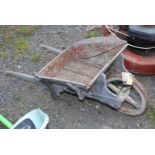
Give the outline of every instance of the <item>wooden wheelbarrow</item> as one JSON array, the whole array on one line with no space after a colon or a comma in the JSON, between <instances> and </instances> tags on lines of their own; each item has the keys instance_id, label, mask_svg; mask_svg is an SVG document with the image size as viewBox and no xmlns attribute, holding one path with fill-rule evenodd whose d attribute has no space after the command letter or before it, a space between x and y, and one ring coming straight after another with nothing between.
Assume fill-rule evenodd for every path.
<instances>
[{"instance_id":1,"label":"wooden wheelbarrow","mask_svg":"<svg viewBox=\"0 0 155 155\"><path fill-rule=\"evenodd\" d=\"M145 111L146 107L146 93L142 85L134 78L133 79L132 85L124 85L121 75L114 75L107 79L108 71L118 56L126 49L127 45L125 41L116 39L113 37L97 37L83 40L70 46L62 51L48 46L41 45L51 51L59 54L44 67L34 76L24 74L11 71L6 71L6 75L13 75L23 80L29 81L38 84L40 84L50 90L52 95L59 96L63 92L67 92L72 94L76 94L81 102L86 98L91 98L111 107L116 110L129 115L140 115Z\"/></svg>"}]
</instances>

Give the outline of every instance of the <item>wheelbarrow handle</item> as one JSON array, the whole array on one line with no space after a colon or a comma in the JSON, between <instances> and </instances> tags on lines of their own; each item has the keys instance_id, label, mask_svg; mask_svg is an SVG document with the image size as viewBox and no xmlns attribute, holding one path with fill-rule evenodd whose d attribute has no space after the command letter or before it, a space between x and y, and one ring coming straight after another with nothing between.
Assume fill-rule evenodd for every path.
<instances>
[{"instance_id":1,"label":"wheelbarrow handle","mask_svg":"<svg viewBox=\"0 0 155 155\"><path fill-rule=\"evenodd\" d=\"M46 45L42 45L44 44L40 45L40 47L47 49L47 50L56 54L62 53L60 52L63 50L57 49L56 48Z\"/></svg>"},{"instance_id":2,"label":"wheelbarrow handle","mask_svg":"<svg viewBox=\"0 0 155 155\"><path fill-rule=\"evenodd\" d=\"M18 78L25 81L36 83L35 77L33 76L21 73L12 71L5 71L5 75L10 75Z\"/></svg>"}]
</instances>

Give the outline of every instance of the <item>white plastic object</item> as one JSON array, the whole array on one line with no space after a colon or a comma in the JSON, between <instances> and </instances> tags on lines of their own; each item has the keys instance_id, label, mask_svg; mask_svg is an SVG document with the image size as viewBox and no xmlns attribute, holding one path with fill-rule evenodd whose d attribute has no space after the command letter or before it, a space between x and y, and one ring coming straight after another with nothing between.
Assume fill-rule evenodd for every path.
<instances>
[{"instance_id":1,"label":"white plastic object","mask_svg":"<svg viewBox=\"0 0 155 155\"><path fill-rule=\"evenodd\" d=\"M16 127L16 126L26 119L30 119L33 123L35 125L36 129L45 129L49 121L49 119L48 115L41 110L40 109L36 109L31 111L25 115L15 123L11 129L17 128Z\"/></svg>"}]
</instances>

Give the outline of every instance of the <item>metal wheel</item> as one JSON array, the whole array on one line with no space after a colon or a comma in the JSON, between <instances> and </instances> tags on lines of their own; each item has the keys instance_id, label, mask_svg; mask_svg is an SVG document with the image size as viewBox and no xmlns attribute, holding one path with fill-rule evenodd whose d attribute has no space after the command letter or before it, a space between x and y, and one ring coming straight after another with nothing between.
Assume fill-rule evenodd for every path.
<instances>
[{"instance_id":1,"label":"metal wheel","mask_svg":"<svg viewBox=\"0 0 155 155\"><path fill-rule=\"evenodd\" d=\"M123 83L122 79L121 74L117 74L110 76L108 79L107 85L108 89L117 95L123 98L124 101L122 106L118 111L122 112L120 113L126 113L124 114L135 116L143 114L146 109L147 105L146 107L147 97L147 93L145 89L140 82L138 82L135 78L133 85L131 86L123 85Z\"/></svg>"}]
</instances>

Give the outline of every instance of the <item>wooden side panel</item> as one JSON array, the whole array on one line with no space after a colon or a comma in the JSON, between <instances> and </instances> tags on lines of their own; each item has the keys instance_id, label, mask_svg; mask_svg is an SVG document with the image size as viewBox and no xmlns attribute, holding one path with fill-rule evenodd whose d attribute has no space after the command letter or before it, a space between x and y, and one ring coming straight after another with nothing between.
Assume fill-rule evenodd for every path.
<instances>
[{"instance_id":1,"label":"wooden side panel","mask_svg":"<svg viewBox=\"0 0 155 155\"><path fill-rule=\"evenodd\" d=\"M62 68L63 70L63 68L71 59L75 57L75 53L72 51L67 51L69 52L65 52L59 55L47 64L38 74L42 76L52 77L56 75Z\"/></svg>"}]
</instances>

